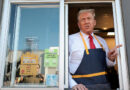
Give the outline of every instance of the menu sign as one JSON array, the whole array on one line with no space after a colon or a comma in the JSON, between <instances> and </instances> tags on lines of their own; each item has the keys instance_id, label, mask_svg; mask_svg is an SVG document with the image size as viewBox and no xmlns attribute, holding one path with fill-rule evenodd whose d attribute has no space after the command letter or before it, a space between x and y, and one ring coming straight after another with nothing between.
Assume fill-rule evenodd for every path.
<instances>
[{"instance_id":1,"label":"menu sign","mask_svg":"<svg viewBox=\"0 0 130 90\"><path fill-rule=\"evenodd\" d=\"M57 67L58 63L58 50L57 49L49 50L51 49L47 49L45 50L44 51L44 67Z\"/></svg>"},{"instance_id":2,"label":"menu sign","mask_svg":"<svg viewBox=\"0 0 130 90\"><path fill-rule=\"evenodd\" d=\"M37 71L38 67L38 55L35 54L30 52L27 52L21 56L21 60L20 71L20 75L37 75L38 69Z\"/></svg>"},{"instance_id":3,"label":"menu sign","mask_svg":"<svg viewBox=\"0 0 130 90\"><path fill-rule=\"evenodd\" d=\"M21 64L38 64L38 55L37 55L33 53L27 52L21 56Z\"/></svg>"},{"instance_id":4,"label":"menu sign","mask_svg":"<svg viewBox=\"0 0 130 90\"><path fill-rule=\"evenodd\" d=\"M24 65L25 64L21 65L20 66L20 75L37 75L38 70L36 69L38 69L38 65L30 65L32 64L28 65L30 64Z\"/></svg>"}]
</instances>

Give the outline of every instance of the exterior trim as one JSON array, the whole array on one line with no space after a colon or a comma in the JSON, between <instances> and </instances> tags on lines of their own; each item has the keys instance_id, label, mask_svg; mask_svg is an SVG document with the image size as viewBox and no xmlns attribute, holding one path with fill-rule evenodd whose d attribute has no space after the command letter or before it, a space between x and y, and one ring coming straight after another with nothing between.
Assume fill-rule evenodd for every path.
<instances>
[{"instance_id":1,"label":"exterior trim","mask_svg":"<svg viewBox=\"0 0 130 90\"><path fill-rule=\"evenodd\" d=\"M119 33L116 35L120 35L117 37L119 38L118 41L119 43L117 44L122 44L123 46L118 50L120 50L119 53L119 57L118 55L119 61L118 59L119 63L117 63L121 66L120 68L119 66L120 70L117 71L120 71L121 70L122 76L120 80L123 80L119 82L122 82L122 87L124 87L119 90L129 90L129 79L128 70L127 59L126 50L125 39L124 32L123 21L121 9L121 4L120 0L115 0L115 7L116 11L117 23L117 31L118 29L117 33Z\"/></svg>"}]
</instances>

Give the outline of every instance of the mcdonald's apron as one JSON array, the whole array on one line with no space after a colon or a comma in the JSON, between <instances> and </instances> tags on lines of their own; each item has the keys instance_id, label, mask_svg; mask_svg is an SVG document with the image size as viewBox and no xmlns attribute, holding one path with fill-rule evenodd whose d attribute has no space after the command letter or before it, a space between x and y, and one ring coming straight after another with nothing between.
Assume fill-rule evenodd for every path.
<instances>
[{"instance_id":1,"label":"mcdonald's apron","mask_svg":"<svg viewBox=\"0 0 130 90\"><path fill-rule=\"evenodd\" d=\"M107 87L111 88L110 87L108 84L107 77L106 78L107 73L106 71L107 67L106 62L106 54L104 50L102 49L104 48L89 49L85 48L83 57L81 62L78 68L74 74L73 73L72 77L78 84L82 84L86 86L88 88L90 86L97 88L96 87L95 85L99 85L100 86L101 84L101 88L103 85L107 85ZM84 41L85 42L83 37L81 33L80 34L81 36L84 44L85 44ZM100 88L96 89L93 90L102 90L104 89L99 89ZM85 46L87 47L88 46L84 45ZM88 51L89 53L86 52Z\"/></svg>"}]
</instances>

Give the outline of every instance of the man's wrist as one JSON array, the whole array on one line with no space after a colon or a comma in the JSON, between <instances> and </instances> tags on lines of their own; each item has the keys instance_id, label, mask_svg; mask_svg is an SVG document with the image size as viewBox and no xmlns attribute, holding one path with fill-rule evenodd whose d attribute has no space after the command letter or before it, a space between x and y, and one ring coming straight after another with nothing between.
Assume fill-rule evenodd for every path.
<instances>
[{"instance_id":1,"label":"man's wrist","mask_svg":"<svg viewBox=\"0 0 130 90\"><path fill-rule=\"evenodd\" d=\"M110 61L115 62L115 59L109 58L108 56L108 58Z\"/></svg>"}]
</instances>

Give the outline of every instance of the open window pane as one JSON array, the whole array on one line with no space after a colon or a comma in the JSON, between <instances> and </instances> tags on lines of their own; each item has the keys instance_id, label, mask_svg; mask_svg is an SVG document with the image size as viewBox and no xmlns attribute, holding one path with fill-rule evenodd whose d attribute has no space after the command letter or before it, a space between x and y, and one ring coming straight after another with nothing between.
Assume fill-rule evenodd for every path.
<instances>
[{"instance_id":1,"label":"open window pane","mask_svg":"<svg viewBox=\"0 0 130 90\"><path fill-rule=\"evenodd\" d=\"M112 3L77 3L79 4L75 3L71 3L73 4L68 4L68 22L69 35L71 35L76 33L79 34L76 32L80 32L79 28L77 24L78 20L77 22L77 12L78 14L79 10L84 9L94 9L95 11L96 16L95 17L96 21L96 25L94 29L94 34L100 36L105 39L108 45L109 49L110 49L114 48L116 44L115 41L115 32L117 31L114 25L113 12L113 10ZM113 67L109 68L109 71L108 80L110 84L112 89L116 89L119 88L118 72L118 68L117 65L119 64L117 64ZM77 48L75 44L75 50L72 52L70 53L74 53L72 54L76 56L79 55L80 57L80 54L74 54L79 50L81 54L82 52L78 49L77 50L78 46L77 44ZM71 62L73 62L77 62L73 60L71 61L70 59L70 62L73 66L72 67L69 68L73 68L73 67L74 66L75 69L76 68L78 67L76 65L79 65L77 64L73 65L74 64L74 63ZM73 47L71 47L70 52L72 48ZM71 70L74 71L72 70L76 71L74 69ZM77 60L77 58L75 59ZM70 71L72 71L70 70L68 70ZM71 73L73 73L71 72L69 72ZM77 41L78 43L78 40Z\"/></svg>"},{"instance_id":2,"label":"open window pane","mask_svg":"<svg viewBox=\"0 0 130 90\"><path fill-rule=\"evenodd\" d=\"M6 59L7 57L5 68L4 82L3 85L5 87L23 87L21 86L28 87L58 87L58 78L59 72L58 68L59 46L59 6L56 4L46 4L42 5L12 5L11 8L10 27L8 41L7 54Z\"/></svg>"}]
</instances>

